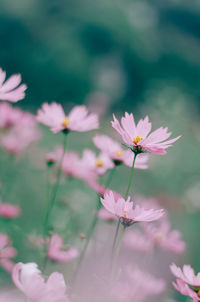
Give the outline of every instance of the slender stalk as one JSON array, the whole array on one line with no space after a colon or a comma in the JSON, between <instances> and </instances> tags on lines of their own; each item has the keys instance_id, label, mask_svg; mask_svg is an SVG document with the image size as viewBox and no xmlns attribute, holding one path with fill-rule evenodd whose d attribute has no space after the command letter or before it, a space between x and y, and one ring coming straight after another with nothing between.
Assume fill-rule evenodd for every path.
<instances>
[{"instance_id":1,"label":"slender stalk","mask_svg":"<svg viewBox=\"0 0 200 302\"><path fill-rule=\"evenodd\" d=\"M130 189L133 179L134 169L137 153L134 153L133 163L132 164L129 180L128 185L125 196L125 201L128 197L128 196ZM120 223L120 219L119 218L117 225L114 237L112 248L112 259L113 257L114 251L116 244L116 242L119 230Z\"/></svg>"},{"instance_id":2,"label":"slender stalk","mask_svg":"<svg viewBox=\"0 0 200 302\"><path fill-rule=\"evenodd\" d=\"M112 269L111 278L113 281L114 273L115 275L116 266L118 262L118 259L121 246L123 238L123 236L126 228L123 224L123 227L122 227L120 232L119 239L116 249L115 254L113 260Z\"/></svg>"},{"instance_id":3,"label":"slender stalk","mask_svg":"<svg viewBox=\"0 0 200 302\"><path fill-rule=\"evenodd\" d=\"M62 163L63 161L66 148L67 139L67 135L68 134L64 133L63 144L63 153L61 158L59 164L57 171L56 182L52 190L52 194L50 194L49 189L49 175L47 176L48 178L47 183L48 181L47 187L47 191L46 195L48 200L50 200L47 203L47 210L45 216L44 223L43 234L45 249L45 254L46 254L46 244L45 244L47 233L48 235L49 223L49 218L55 204L56 198L57 193L59 188L61 175L62 173L61 166L62 168ZM45 255L43 269L45 269L47 258Z\"/></svg>"}]
</instances>

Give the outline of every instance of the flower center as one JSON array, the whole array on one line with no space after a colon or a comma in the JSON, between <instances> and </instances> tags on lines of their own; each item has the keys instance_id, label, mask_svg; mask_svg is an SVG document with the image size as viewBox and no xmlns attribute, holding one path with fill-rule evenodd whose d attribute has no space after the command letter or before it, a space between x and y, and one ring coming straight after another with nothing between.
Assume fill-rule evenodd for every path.
<instances>
[{"instance_id":1,"label":"flower center","mask_svg":"<svg viewBox=\"0 0 200 302\"><path fill-rule=\"evenodd\" d=\"M137 145L143 138L144 137L137 136L133 139L133 143Z\"/></svg>"},{"instance_id":2,"label":"flower center","mask_svg":"<svg viewBox=\"0 0 200 302\"><path fill-rule=\"evenodd\" d=\"M198 297L200 297L200 288L197 293Z\"/></svg>"},{"instance_id":3,"label":"flower center","mask_svg":"<svg viewBox=\"0 0 200 302\"><path fill-rule=\"evenodd\" d=\"M123 215L126 219L127 215L127 211L125 209Z\"/></svg>"},{"instance_id":4,"label":"flower center","mask_svg":"<svg viewBox=\"0 0 200 302\"><path fill-rule=\"evenodd\" d=\"M65 127L69 124L69 120L67 116L66 116L62 123L62 126Z\"/></svg>"},{"instance_id":5,"label":"flower center","mask_svg":"<svg viewBox=\"0 0 200 302\"><path fill-rule=\"evenodd\" d=\"M120 157L122 155L122 151L118 150L116 153L116 155Z\"/></svg>"},{"instance_id":6,"label":"flower center","mask_svg":"<svg viewBox=\"0 0 200 302\"><path fill-rule=\"evenodd\" d=\"M102 167L104 165L101 159L96 159L96 166L98 167Z\"/></svg>"}]
</instances>

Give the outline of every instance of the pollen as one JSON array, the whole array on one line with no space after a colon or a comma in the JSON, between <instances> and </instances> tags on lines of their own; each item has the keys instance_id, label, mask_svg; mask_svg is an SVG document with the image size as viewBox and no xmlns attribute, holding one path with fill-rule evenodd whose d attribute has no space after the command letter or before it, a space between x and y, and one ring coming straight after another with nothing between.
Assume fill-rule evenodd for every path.
<instances>
[{"instance_id":1,"label":"pollen","mask_svg":"<svg viewBox=\"0 0 200 302\"><path fill-rule=\"evenodd\" d=\"M137 136L133 139L133 143L137 145L143 138L144 137Z\"/></svg>"},{"instance_id":2,"label":"pollen","mask_svg":"<svg viewBox=\"0 0 200 302\"><path fill-rule=\"evenodd\" d=\"M127 215L127 211L125 209L123 215L126 219Z\"/></svg>"},{"instance_id":3,"label":"pollen","mask_svg":"<svg viewBox=\"0 0 200 302\"><path fill-rule=\"evenodd\" d=\"M116 152L116 155L120 157L122 154L122 150L121 152L120 150Z\"/></svg>"},{"instance_id":4,"label":"pollen","mask_svg":"<svg viewBox=\"0 0 200 302\"><path fill-rule=\"evenodd\" d=\"M96 159L96 166L98 167L102 167L104 165L101 159Z\"/></svg>"},{"instance_id":5,"label":"pollen","mask_svg":"<svg viewBox=\"0 0 200 302\"><path fill-rule=\"evenodd\" d=\"M69 124L69 120L67 116L66 116L62 123L62 126L65 127Z\"/></svg>"}]
</instances>

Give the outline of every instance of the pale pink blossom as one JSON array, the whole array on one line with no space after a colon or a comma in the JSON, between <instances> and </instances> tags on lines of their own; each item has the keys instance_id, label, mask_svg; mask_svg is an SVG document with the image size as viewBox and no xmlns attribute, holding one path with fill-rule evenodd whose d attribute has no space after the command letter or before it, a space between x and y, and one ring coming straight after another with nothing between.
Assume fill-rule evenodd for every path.
<instances>
[{"instance_id":1,"label":"pale pink blossom","mask_svg":"<svg viewBox=\"0 0 200 302\"><path fill-rule=\"evenodd\" d=\"M120 218L121 223L126 226L128 226L136 222L149 222L154 221L159 219L164 215L164 211L163 209L157 210L152 209L146 210L138 205L137 205L133 208L134 202L130 201L130 197L126 200L121 197L122 198L116 198L116 200L112 191L110 191L104 194L104 198L101 198L101 201L106 210Z\"/></svg>"},{"instance_id":2,"label":"pale pink blossom","mask_svg":"<svg viewBox=\"0 0 200 302\"><path fill-rule=\"evenodd\" d=\"M130 167L131 167L133 163L134 155L132 151L130 150L124 150L119 143L108 136L104 135L96 135L93 139L95 146L99 148L102 152L106 154L113 160L116 165L122 163ZM148 162L149 158L148 155L145 155L141 154L136 158L135 165L134 167L138 169L147 169L148 167Z\"/></svg>"},{"instance_id":3,"label":"pale pink blossom","mask_svg":"<svg viewBox=\"0 0 200 302\"><path fill-rule=\"evenodd\" d=\"M171 230L169 221L165 219L165 220L162 221L157 225L144 224L144 229L148 239L156 246L165 250L167 250L176 253L183 253L185 249L186 245L184 241L182 240L181 239L181 233L177 230Z\"/></svg>"},{"instance_id":4,"label":"pale pink blossom","mask_svg":"<svg viewBox=\"0 0 200 302\"><path fill-rule=\"evenodd\" d=\"M15 257L16 255L16 250L12 247L10 239L6 234L0 233L0 266L2 266L6 271L11 272L14 266L14 263L11 259Z\"/></svg>"},{"instance_id":5,"label":"pale pink blossom","mask_svg":"<svg viewBox=\"0 0 200 302\"><path fill-rule=\"evenodd\" d=\"M78 251L76 248L68 247L64 245L63 240L60 235L54 233L47 244L47 248L48 250L47 254L50 259L55 261L62 262L64 263L69 262L78 257Z\"/></svg>"},{"instance_id":6,"label":"pale pink blossom","mask_svg":"<svg viewBox=\"0 0 200 302\"><path fill-rule=\"evenodd\" d=\"M136 126L134 119L133 114L125 113L125 117L121 117L121 125L114 115L113 116L114 120L111 122L113 127L121 136L126 145L132 150L137 153L148 151L149 152L162 155L167 153L165 149L173 145L172 144L180 138L180 136L170 140L166 140L170 137L171 133L172 132L168 132L168 128L161 127L156 130L150 134L149 134L153 125L149 121L148 115L145 119L141 119Z\"/></svg>"},{"instance_id":7,"label":"pale pink blossom","mask_svg":"<svg viewBox=\"0 0 200 302\"><path fill-rule=\"evenodd\" d=\"M38 122L50 127L52 131L52 132L57 133L63 130L69 130L74 131L83 132L99 128L99 124L97 115L93 113L89 114L87 109L86 106L76 106L71 110L67 116L66 115L61 105L54 102L50 104L46 103L43 104L42 109L38 110L37 118Z\"/></svg>"},{"instance_id":8,"label":"pale pink blossom","mask_svg":"<svg viewBox=\"0 0 200 302\"><path fill-rule=\"evenodd\" d=\"M191 289L188 285L189 284L185 283L182 279L176 279L176 282L173 282L173 285L175 289L183 295L187 296L193 299L193 302L195 302L200 301L200 292L198 288L195 292L195 289Z\"/></svg>"},{"instance_id":9,"label":"pale pink blossom","mask_svg":"<svg viewBox=\"0 0 200 302\"><path fill-rule=\"evenodd\" d=\"M118 281L113 287L111 291L112 296L114 296L117 300L124 301L135 301L139 302L144 301L148 298L149 300L149 296L159 295L160 294L165 290L166 286L165 281L161 279L156 278L152 275L146 272L141 271L139 268L135 267L136 268L128 268L127 270L128 278L124 280L124 277L122 281Z\"/></svg>"},{"instance_id":10,"label":"pale pink blossom","mask_svg":"<svg viewBox=\"0 0 200 302\"><path fill-rule=\"evenodd\" d=\"M14 103L18 101L23 99L25 96L25 91L27 88L28 87L24 84L21 84L20 86L21 80L21 75L19 74L15 74L5 81L6 77L6 72L4 71L0 68L0 100L5 101L9 101Z\"/></svg>"},{"instance_id":11,"label":"pale pink blossom","mask_svg":"<svg viewBox=\"0 0 200 302\"><path fill-rule=\"evenodd\" d=\"M21 212L21 210L19 206L10 204L8 203L4 203L0 202L0 216L6 218L14 218L19 216Z\"/></svg>"},{"instance_id":12,"label":"pale pink blossom","mask_svg":"<svg viewBox=\"0 0 200 302\"><path fill-rule=\"evenodd\" d=\"M52 273L48 278L47 281L42 277L41 272L38 268L36 263L25 263L27 264L21 263L16 264L12 272L12 277L15 284L25 295L30 301L35 302L69 302L66 293L66 285L64 280L63 275L57 272Z\"/></svg>"},{"instance_id":13,"label":"pale pink blossom","mask_svg":"<svg viewBox=\"0 0 200 302\"><path fill-rule=\"evenodd\" d=\"M200 287L200 272L196 275L194 272L193 268L189 265L184 265L182 271L181 268L177 266L174 264L173 263L170 267L171 271L174 275L177 278L183 280L183 281L191 286L196 287Z\"/></svg>"},{"instance_id":14,"label":"pale pink blossom","mask_svg":"<svg viewBox=\"0 0 200 302\"><path fill-rule=\"evenodd\" d=\"M23 114L22 110L18 108L13 107L11 104L3 102L4 103L0 103L0 129L6 129L17 124L20 120Z\"/></svg>"}]
</instances>

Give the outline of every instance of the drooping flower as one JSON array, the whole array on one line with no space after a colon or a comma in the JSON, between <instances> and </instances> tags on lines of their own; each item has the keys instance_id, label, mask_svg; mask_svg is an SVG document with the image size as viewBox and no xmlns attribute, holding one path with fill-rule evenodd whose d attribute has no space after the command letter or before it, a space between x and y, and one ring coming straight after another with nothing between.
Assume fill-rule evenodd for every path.
<instances>
[{"instance_id":1,"label":"drooping flower","mask_svg":"<svg viewBox=\"0 0 200 302\"><path fill-rule=\"evenodd\" d=\"M2 266L6 271L11 272L15 264L14 263L11 259L15 257L16 255L16 250L12 247L10 239L6 234L0 233L0 266Z\"/></svg>"},{"instance_id":2,"label":"drooping flower","mask_svg":"<svg viewBox=\"0 0 200 302\"><path fill-rule=\"evenodd\" d=\"M112 126L121 136L123 140L128 147L129 148L136 153L139 153L147 151L153 153L162 155L166 154L166 149L172 145L176 141L181 137L179 136L171 140L167 140L170 136L172 132L168 132L168 128L161 127L149 134L153 125L149 121L148 116L140 120L136 126L134 119L133 114L125 113L125 117L121 117L121 125L114 115L113 116Z\"/></svg>"},{"instance_id":3,"label":"drooping flower","mask_svg":"<svg viewBox=\"0 0 200 302\"><path fill-rule=\"evenodd\" d=\"M130 197L126 200L121 197L115 199L114 195L112 191L110 191L104 194L104 198L101 198L101 201L104 207L110 212L120 218L120 222L125 226L129 226L136 222L149 222L157 220L163 216L164 215L164 211L163 209L157 210L152 209L146 210L138 205L137 205L133 208L134 202L130 201Z\"/></svg>"},{"instance_id":4,"label":"drooping flower","mask_svg":"<svg viewBox=\"0 0 200 302\"><path fill-rule=\"evenodd\" d=\"M14 103L17 102L25 97L25 91L27 88L28 87L24 84L21 84L20 86L21 80L21 75L19 74L15 74L5 81L6 76L6 72L4 71L0 68L0 100L5 101L9 101Z\"/></svg>"},{"instance_id":5,"label":"drooping flower","mask_svg":"<svg viewBox=\"0 0 200 302\"><path fill-rule=\"evenodd\" d=\"M133 152L130 151L132 150L124 150L119 143L108 136L104 135L96 135L93 139L93 141L96 147L100 149L103 153L107 154L113 161L116 165L122 163L130 167L132 166L134 156ZM145 155L141 154L136 158L135 167L135 168L140 169L147 169L148 167L148 159L149 159L148 155Z\"/></svg>"},{"instance_id":6,"label":"drooping flower","mask_svg":"<svg viewBox=\"0 0 200 302\"><path fill-rule=\"evenodd\" d=\"M47 281L42 277L41 272L38 268L36 263L27 263L25 264L20 262L16 264L12 272L12 277L15 284L25 295L30 301L35 302L69 302L66 293L66 285L64 280L63 275L57 272L52 273L47 280Z\"/></svg>"},{"instance_id":7,"label":"drooping flower","mask_svg":"<svg viewBox=\"0 0 200 302\"><path fill-rule=\"evenodd\" d=\"M124 277L122 281L119 281L112 287L111 292L112 296L114 296L117 300L124 301L131 301L133 300L139 302L145 301L150 296L158 295L160 294L165 290L166 286L164 280L156 278L152 275L146 272L141 271L139 268L135 267L136 268L129 267L126 271L128 276L128 280L124 281Z\"/></svg>"},{"instance_id":8,"label":"drooping flower","mask_svg":"<svg viewBox=\"0 0 200 302\"><path fill-rule=\"evenodd\" d=\"M50 104L46 103L43 104L42 109L38 110L37 117L38 122L50 127L52 132L57 133L63 130L68 130L80 132L83 132L91 130L96 129L99 127L99 123L97 115L93 113L89 114L87 108L84 106L76 106L71 110L67 116L66 115L61 105L54 102Z\"/></svg>"},{"instance_id":9,"label":"drooping flower","mask_svg":"<svg viewBox=\"0 0 200 302\"><path fill-rule=\"evenodd\" d=\"M161 221L159 225L154 225L144 224L144 229L148 239L156 246L169 251L176 253L180 253L184 252L186 246L185 242L181 239L181 233L177 230L170 230L170 225L169 221L166 219L162 221Z\"/></svg>"},{"instance_id":10,"label":"drooping flower","mask_svg":"<svg viewBox=\"0 0 200 302\"><path fill-rule=\"evenodd\" d=\"M65 246L64 245L63 240L60 235L54 233L47 244L47 250L48 248L47 256L52 260L65 263L68 262L69 262L78 257L78 249Z\"/></svg>"},{"instance_id":11,"label":"drooping flower","mask_svg":"<svg viewBox=\"0 0 200 302\"><path fill-rule=\"evenodd\" d=\"M195 287L199 287L200 290L200 272L196 275L194 272L193 268L189 265L184 265L182 271L181 268L177 266L174 264L173 263L170 267L171 271L174 275L175 277L180 279L191 286Z\"/></svg>"},{"instance_id":12,"label":"drooping flower","mask_svg":"<svg viewBox=\"0 0 200 302\"><path fill-rule=\"evenodd\" d=\"M10 204L8 203L4 203L0 202L0 216L6 218L14 218L19 216L21 212L21 210L19 206Z\"/></svg>"}]
</instances>

